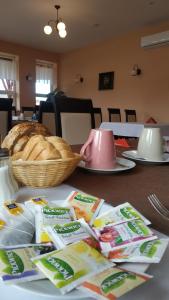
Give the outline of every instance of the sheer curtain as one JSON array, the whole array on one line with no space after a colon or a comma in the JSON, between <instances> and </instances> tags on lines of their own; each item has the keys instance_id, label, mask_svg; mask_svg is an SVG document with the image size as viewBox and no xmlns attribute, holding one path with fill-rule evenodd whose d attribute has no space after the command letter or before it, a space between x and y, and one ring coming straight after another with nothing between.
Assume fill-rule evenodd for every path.
<instances>
[{"instance_id":1,"label":"sheer curtain","mask_svg":"<svg viewBox=\"0 0 169 300\"><path fill-rule=\"evenodd\" d=\"M44 101L47 99L47 95L52 91L54 83L54 64L52 64L45 62L37 62L36 67L36 105L39 105L40 101Z\"/></svg>"},{"instance_id":2,"label":"sheer curtain","mask_svg":"<svg viewBox=\"0 0 169 300\"><path fill-rule=\"evenodd\" d=\"M16 95L16 78L17 70L16 63L15 59L2 57L0 55L0 73L1 87L0 94L5 95L9 98L11 98L10 97L14 99L14 103L15 105Z\"/></svg>"},{"instance_id":3,"label":"sheer curtain","mask_svg":"<svg viewBox=\"0 0 169 300\"><path fill-rule=\"evenodd\" d=\"M49 66L45 65L47 66L40 65L36 65L36 81L43 81L45 83L49 82L52 83L53 81L53 70L52 66Z\"/></svg>"}]
</instances>

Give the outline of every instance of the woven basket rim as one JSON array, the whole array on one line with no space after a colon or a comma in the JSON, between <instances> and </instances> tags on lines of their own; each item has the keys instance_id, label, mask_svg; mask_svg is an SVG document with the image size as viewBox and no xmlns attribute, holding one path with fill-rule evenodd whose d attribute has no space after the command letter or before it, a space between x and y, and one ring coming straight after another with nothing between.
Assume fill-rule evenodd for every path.
<instances>
[{"instance_id":1,"label":"woven basket rim","mask_svg":"<svg viewBox=\"0 0 169 300\"><path fill-rule=\"evenodd\" d=\"M77 153L74 153L75 156L72 158L66 158L51 160L43 160L35 161L37 160L29 161L24 161L20 160L12 161L12 165L15 166L32 165L50 165L55 164L61 162L59 163L67 162L75 160L81 160L83 159L81 155Z\"/></svg>"}]
</instances>

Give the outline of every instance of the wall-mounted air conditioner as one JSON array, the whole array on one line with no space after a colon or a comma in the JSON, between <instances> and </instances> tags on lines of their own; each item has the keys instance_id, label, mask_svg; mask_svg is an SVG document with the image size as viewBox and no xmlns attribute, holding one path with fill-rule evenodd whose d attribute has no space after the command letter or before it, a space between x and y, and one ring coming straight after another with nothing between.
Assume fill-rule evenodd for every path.
<instances>
[{"instance_id":1,"label":"wall-mounted air conditioner","mask_svg":"<svg viewBox=\"0 0 169 300\"><path fill-rule=\"evenodd\" d=\"M141 38L141 47L143 48L147 48L151 47L160 46L164 45L169 44L169 31L165 31L163 32L147 36Z\"/></svg>"}]
</instances>

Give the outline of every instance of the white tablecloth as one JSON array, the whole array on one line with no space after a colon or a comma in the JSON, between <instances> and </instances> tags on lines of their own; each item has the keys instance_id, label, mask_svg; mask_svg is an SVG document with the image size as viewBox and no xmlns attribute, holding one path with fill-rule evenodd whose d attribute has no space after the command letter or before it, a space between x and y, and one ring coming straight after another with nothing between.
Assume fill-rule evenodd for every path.
<instances>
[{"instance_id":1,"label":"white tablecloth","mask_svg":"<svg viewBox=\"0 0 169 300\"><path fill-rule=\"evenodd\" d=\"M154 276L150 281L130 292L126 295L120 298L122 300L169 300L169 246L162 260L159 264L153 264L148 268L147 273ZM93 298L86 297L72 298L71 293L66 295L55 294L56 289L51 282L49 286L44 283L46 282L42 280L41 282L39 281L31 283L32 282L23 284L26 288L21 288L17 286L13 285L5 285L0 280L0 300L43 300L41 299L48 300L79 300L83 299L90 300ZM54 188L46 189L38 189L24 188L20 189L17 195L17 200L22 202L34 196L47 196L49 201L65 199L70 192L71 191L76 189L70 186L63 184L58 187ZM142 264L127 264L129 269L140 271L146 267ZM163 235L157 232L158 236L163 236ZM37 284L40 283L40 290Z\"/></svg>"},{"instance_id":2,"label":"white tablecloth","mask_svg":"<svg viewBox=\"0 0 169 300\"><path fill-rule=\"evenodd\" d=\"M131 123L125 122L127 123L119 122L103 122L102 124L101 122L100 128L105 129L109 129L113 131L114 135L132 137L139 137L144 127L158 127L162 130L161 131L162 136L169 136L169 124L153 124L135 123Z\"/></svg>"}]
</instances>

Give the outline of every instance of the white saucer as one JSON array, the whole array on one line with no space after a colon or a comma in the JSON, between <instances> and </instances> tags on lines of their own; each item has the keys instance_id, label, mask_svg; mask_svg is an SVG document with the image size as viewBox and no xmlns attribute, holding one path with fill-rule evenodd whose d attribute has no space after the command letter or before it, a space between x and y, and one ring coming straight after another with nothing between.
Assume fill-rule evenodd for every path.
<instances>
[{"instance_id":1,"label":"white saucer","mask_svg":"<svg viewBox=\"0 0 169 300\"><path fill-rule=\"evenodd\" d=\"M165 159L161 160L150 160L142 158L139 156L137 150L131 150L129 151L125 151L121 154L125 157L132 159L136 161L138 161L142 163L149 164L164 164L169 163L169 153L164 153L163 158Z\"/></svg>"},{"instance_id":2,"label":"white saucer","mask_svg":"<svg viewBox=\"0 0 169 300\"><path fill-rule=\"evenodd\" d=\"M80 164L79 162L78 167L82 168L83 169L87 170L91 172L102 173L114 173L126 171L131 169L135 167L137 165L134 162L123 158L117 157L117 163L115 167L116 168L110 169L100 169L90 168L85 166L85 162L84 161L80 161Z\"/></svg>"}]
</instances>

